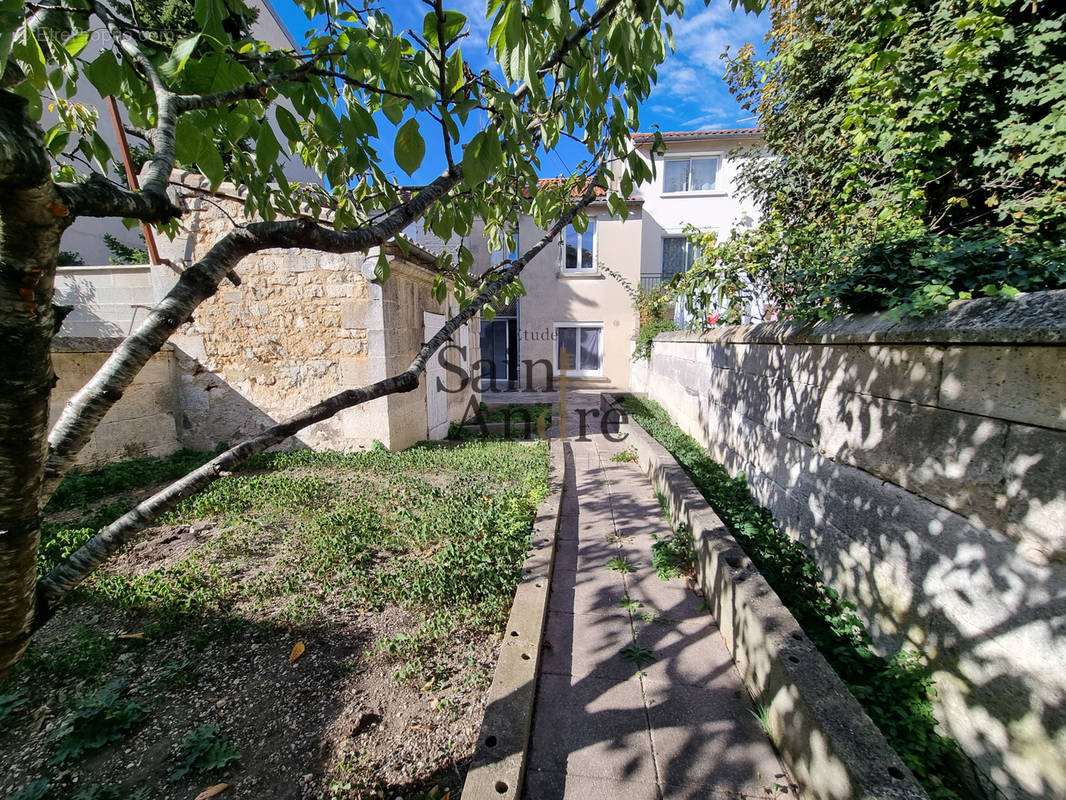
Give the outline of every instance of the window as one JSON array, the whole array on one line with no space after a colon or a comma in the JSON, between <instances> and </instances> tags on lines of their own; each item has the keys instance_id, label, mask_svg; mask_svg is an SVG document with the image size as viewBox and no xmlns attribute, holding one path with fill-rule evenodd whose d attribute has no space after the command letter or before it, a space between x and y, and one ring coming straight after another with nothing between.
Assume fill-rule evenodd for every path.
<instances>
[{"instance_id":1,"label":"window","mask_svg":"<svg viewBox=\"0 0 1066 800\"><path fill-rule=\"evenodd\" d=\"M717 190L717 176L719 169L720 157L706 157L704 158L676 159L664 161L663 193L710 192Z\"/></svg>"},{"instance_id":2,"label":"window","mask_svg":"<svg viewBox=\"0 0 1066 800\"><path fill-rule=\"evenodd\" d=\"M565 230L561 246L560 265L561 270L566 273L593 273L596 269L596 219L589 219L588 226L584 233L580 233L570 224Z\"/></svg>"},{"instance_id":3,"label":"window","mask_svg":"<svg viewBox=\"0 0 1066 800\"><path fill-rule=\"evenodd\" d=\"M601 323L556 323L556 372L571 375L600 375L602 370L603 331Z\"/></svg>"},{"instance_id":4,"label":"window","mask_svg":"<svg viewBox=\"0 0 1066 800\"><path fill-rule=\"evenodd\" d=\"M674 276L690 269L699 251L699 247L691 242L686 236L669 236L662 239L662 268L661 275L663 281L667 281Z\"/></svg>"}]
</instances>

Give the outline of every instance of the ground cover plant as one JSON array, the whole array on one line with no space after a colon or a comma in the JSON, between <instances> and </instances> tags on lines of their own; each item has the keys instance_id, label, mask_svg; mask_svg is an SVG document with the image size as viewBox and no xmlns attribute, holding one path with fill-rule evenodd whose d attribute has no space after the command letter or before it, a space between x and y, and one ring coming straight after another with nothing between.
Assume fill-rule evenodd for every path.
<instances>
[{"instance_id":1,"label":"ground cover plant","mask_svg":"<svg viewBox=\"0 0 1066 800\"><path fill-rule=\"evenodd\" d=\"M256 456L245 468L181 504L78 590L26 652L0 696L0 797L130 797L137 790L145 800L194 796L212 784L229 783L225 797L365 797L373 791L413 798L458 791L477 734L497 646L524 559L534 510L547 491L547 445L467 441L453 446L426 444L393 455L380 446L359 454L292 452ZM91 533L102 507L129 506L193 455L177 453L173 458L115 465L74 479L45 520L41 572Z\"/></svg>"},{"instance_id":2,"label":"ground cover plant","mask_svg":"<svg viewBox=\"0 0 1066 800\"><path fill-rule=\"evenodd\" d=\"M932 682L916 654L901 650L886 659L874 652L870 635L848 601L822 582L821 570L804 547L781 530L768 510L759 506L752 498L744 474L731 478L698 442L674 425L666 411L654 401L626 396L620 401L625 411L674 456L829 663L834 668L912 772L934 800L952 800L968 796L963 784L963 761L955 742L937 733L931 700Z\"/></svg>"}]
</instances>

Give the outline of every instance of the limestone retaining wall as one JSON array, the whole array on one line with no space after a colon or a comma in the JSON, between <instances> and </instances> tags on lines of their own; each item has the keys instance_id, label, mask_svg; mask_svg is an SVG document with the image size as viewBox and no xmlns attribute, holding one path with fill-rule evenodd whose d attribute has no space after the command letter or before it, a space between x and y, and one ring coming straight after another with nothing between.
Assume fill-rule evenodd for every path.
<instances>
[{"instance_id":1,"label":"limestone retaining wall","mask_svg":"<svg viewBox=\"0 0 1066 800\"><path fill-rule=\"evenodd\" d=\"M114 461L144 456L164 456L179 449L174 388L176 365L173 349L168 347L151 358L131 385L99 424L90 441L76 461L77 467L92 468ZM108 357L117 340L92 338L74 339L61 337L54 340L52 358L58 382L51 394L49 427L54 424L65 404L96 372Z\"/></svg>"},{"instance_id":2,"label":"limestone retaining wall","mask_svg":"<svg viewBox=\"0 0 1066 800\"><path fill-rule=\"evenodd\" d=\"M631 388L659 402L731 472L746 472L756 499L769 508L790 534L810 547L830 583L856 604L886 653L904 645L924 652L935 674L939 713L946 729L973 759L989 790L1010 797L1066 797L1066 369L1066 292L1046 292L1008 301L972 300L927 321L898 323L882 318L845 318L809 326L780 323L716 329L705 335L680 332L657 336L651 361L634 363Z\"/></svg>"}]
</instances>

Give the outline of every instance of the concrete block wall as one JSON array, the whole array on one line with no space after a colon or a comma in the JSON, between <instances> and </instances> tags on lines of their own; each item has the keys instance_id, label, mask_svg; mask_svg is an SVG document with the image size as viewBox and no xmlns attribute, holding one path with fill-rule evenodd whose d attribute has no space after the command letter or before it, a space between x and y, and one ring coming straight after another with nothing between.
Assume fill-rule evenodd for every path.
<instances>
[{"instance_id":1,"label":"concrete block wall","mask_svg":"<svg viewBox=\"0 0 1066 800\"><path fill-rule=\"evenodd\" d=\"M147 265L107 265L103 266L71 266L58 268L55 283L55 303L74 308L64 321L60 335L70 337L105 338L127 336L134 325L142 321L155 300L151 279L151 267Z\"/></svg>"},{"instance_id":2,"label":"concrete block wall","mask_svg":"<svg viewBox=\"0 0 1066 800\"><path fill-rule=\"evenodd\" d=\"M93 468L114 461L144 456L162 456L170 454L180 447L177 430L174 385L176 367L174 351L168 347L151 358L122 397L105 416L77 460L76 467ZM117 340L101 339L70 339L61 337L54 340L52 358L58 382L51 394L49 427L54 424L66 403L96 372L110 354Z\"/></svg>"},{"instance_id":3,"label":"concrete block wall","mask_svg":"<svg viewBox=\"0 0 1066 800\"><path fill-rule=\"evenodd\" d=\"M716 329L707 334L671 333L657 337L651 361L634 363L631 388L658 401L732 473L746 472L756 500L768 507L790 535L808 545L830 583L856 604L885 653L906 646L923 652L935 676L941 722L972 759L989 793L1013 798L1066 797L1066 479L1066 292L1046 292L1008 301L974 300L925 321L898 323L882 318L845 318L809 326L780 323Z\"/></svg>"}]
</instances>

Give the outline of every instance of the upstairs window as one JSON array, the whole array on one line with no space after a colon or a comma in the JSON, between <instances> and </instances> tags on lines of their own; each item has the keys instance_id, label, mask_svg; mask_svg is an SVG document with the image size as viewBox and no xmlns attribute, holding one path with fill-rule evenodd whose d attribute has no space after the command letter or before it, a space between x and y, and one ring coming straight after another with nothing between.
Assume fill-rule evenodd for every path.
<instances>
[{"instance_id":1,"label":"upstairs window","mask_svg":"<svg viewBox=\"0 0 1066 800\"><path fill-rule=\"evenodd\" d=\"M678 193L712 192L718 190L718 176L721 158L717 157L703 157L705 158L671 159L664 162L663 194Z\"/></svg>"},{"instance_id":2,"label":"upstairs window","mask_svg":"<svg viewBox=\"0 0 1066 800\"><path fill-rule=\"evenodd\" d=\"M593 273L596 269L596 219L589 219L588 226L584 232L580 234L571 224L566 227L563 237L560 256L560 268L563 273Z\"/></svg>"}]
</instances>

